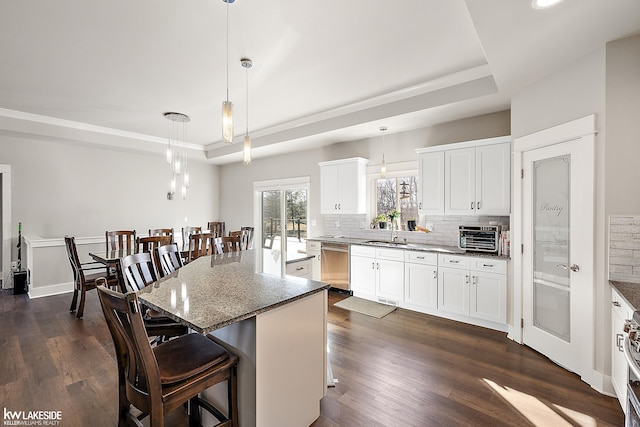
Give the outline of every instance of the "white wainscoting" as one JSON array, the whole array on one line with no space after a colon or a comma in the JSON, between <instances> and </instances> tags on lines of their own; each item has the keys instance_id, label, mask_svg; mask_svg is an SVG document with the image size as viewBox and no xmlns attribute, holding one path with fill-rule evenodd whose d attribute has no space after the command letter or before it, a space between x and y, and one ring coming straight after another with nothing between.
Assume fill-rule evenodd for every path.
<instances>
[{"instance_id":1,"label":"white wainscoting","mask_svg":"<svg viewBox=\"0 0 640 427\"><path fill-rule=\"evenodd\" d=\"M57 238L43 238L39 236L25 236L22 266L27 269L29 281L28 286L28 294L30 298L35 298L71 292L74 290L72 270L67 255L63 237ZM104 251L105 239L103 235L98 237L75 237L76 245L81 263L92 262L89 252L96 251Z\"/></svg>"}]
</instances>

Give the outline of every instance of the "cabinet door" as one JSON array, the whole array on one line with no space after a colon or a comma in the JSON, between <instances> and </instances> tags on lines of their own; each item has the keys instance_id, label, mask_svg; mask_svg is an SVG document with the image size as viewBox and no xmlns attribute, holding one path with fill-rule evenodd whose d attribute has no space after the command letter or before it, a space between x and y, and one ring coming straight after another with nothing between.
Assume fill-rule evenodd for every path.
<instances>
[{"instance_id":1,"label":"cabinet door","mask_svg":"<svg viewBox=\"0 0 640 427\"><path fill-rule=\"evenodd\" d=\"M467 270L443 267L438 268L438 309L453 313L465 315L469 315L469 271Z\"/></svg>"},{"instance_id":2,"label":"cabinet door","mask_svg":"<svg viewBox=\"0 0 640 427\"><path fill-rule=\"evenodd\" d=\"M475 190L476 212L481 215L509 215L510 211L510 143L503 143L499 144L484 146L476 148L476 186Z\"/></svg>"},{"instance_id":3,"label":"cabinet door","mask_svg":"<svg viewBox=\"0 0 640 427\"><path fill-rule=\"evenodd\" d=\"M474 271L470 271L471 276L470 291L470 305L469 314L474 317L499 323L506 324L506 275Z\"/></svg>"},{"instance_id":4,"label":"cabinet door","mask_svg":"<svg viewBox=\"0 0 640 427\"><path fill-rule=\"evenodd\" d=\"M438 270L436 266L430 265L410 263L405 263L405 276L404 274L405 283L404 302L409 305L418 309L422 308L431 309L437 309L438 299Z\"/></svg>"},{"instance_id":5,"label":"cabinet door","mask_svg":"<svg viewBox=\"0 0 640 427\"><path fill-rule=\"evenodd\" d=\"M375 268L376 259L357 256L351 256L350 273L350 280L351 290L355 296L368 299L375 300L376 296L376 277L377 271Z\"/></svg>"},{"instance_id":6,"label":"cabinet door","mask_svg":"<svg viewBox=\"0 0 640 427\"><path fill-rule=\"evenodd\" d=\"M337 192L338 186L338 165L328 165L320 167L321 177L321 214L327 214L336 213L338 205L338 196Z\"/></svg>"},{"instance_id":7,"label":"cabinet door","mask_svg":"<svg viewBox=\"0 0 640 427\"><path fill-rule=\"evenodd\" d=\"M395 261L380 259L376 259L377 279L377 287L376 291L377 296L395 301L396 302L402 302L404 298L404 261Z\"/></svg>"},{"instance_id":8,"label":"cabinet door","mask_svg":"<svg viewBox=\"0 0 640 427\"><path fill-rule=\"evenodd\" d=\"M476 173L475 152L475 148L469 148L467 149L461 149L449 150L445 152L445 214L471 215L475 213L475 179Z\"/></svg>"},{"instance_id":9,"label":"cabinet door","mask_svg":"<svg viewBox=\"0 0 640 427\"><path fill-rule=\"evenodd\" d=\"M444 204L445 198L444 194L445 184L445 155L443 150L439 152L427 153L420 154L419 163L419 212L425 214L432 214L440 215L444 214Z\"/></svg>"},{"instance_id":10,"label":"cabinet door","mask_svg":"<svg viewBox=\"0 0 640 427\"><path fill-rule=\"evenodd\" d=\"M613 387L622 408L626 412L627 388L627 384L629 379L627 362L623 350L623 331L625 320L631 317L632 311L617 293L616 291L612 289L612 307L611 311L612 327L611 336L612 340L611 344L612 348L611 359L612 366L611 370L612 372L611 379Z\"/></svg>"},{"instance_id":11,"label":"cabinet door","mask_svg":"<svg viewBox=\"0 0 640 427\"><path fill-rule=\"evenodd\" d=\"M358 213L358 196L359 184L358 179L359 165L356 163L346 163L344 164L339 164L338 167L336 189L338 196L338 211L341 213Z\"/></svg>"}]
</instances>

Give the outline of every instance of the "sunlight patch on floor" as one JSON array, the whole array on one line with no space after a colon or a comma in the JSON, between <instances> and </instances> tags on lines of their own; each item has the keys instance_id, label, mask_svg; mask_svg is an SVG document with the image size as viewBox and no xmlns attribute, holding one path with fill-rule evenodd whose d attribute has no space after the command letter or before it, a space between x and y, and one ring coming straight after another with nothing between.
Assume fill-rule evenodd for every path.
<instances>
[{"instance_id":1,"label":"sunlight patch on floor","mask_svg":"<svg viewBox=\"0 0 640 427\"><path fill-rule=\"evenodd\" d=\"M515 409L532 423L537 426L549 426L553 425L554 427L579 425L585 427L593 427L597 426L596 420L590 416L555 404L549 405L542 401L536 397L509 387L501 386L489 379L483 378L482 380L493 390L496 392Z\"/></svg>"}]
</instances>

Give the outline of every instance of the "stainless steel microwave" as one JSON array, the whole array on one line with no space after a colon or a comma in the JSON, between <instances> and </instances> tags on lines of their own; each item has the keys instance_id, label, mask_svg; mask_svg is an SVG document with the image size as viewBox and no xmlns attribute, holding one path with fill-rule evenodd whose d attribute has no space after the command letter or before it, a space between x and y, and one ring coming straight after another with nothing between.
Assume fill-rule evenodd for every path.
<instances>
[{"instance_id":1,"label":"stainless steel microwave","mask_svg":"<svg viewBox=\"0 0 640 427\"><path fill-rule=\"evenodd\" d=\"M471 251L498 253L501 226L497 225L459 225L459 232L458 245L460 249Z\"/></svg>"}]
</instances>

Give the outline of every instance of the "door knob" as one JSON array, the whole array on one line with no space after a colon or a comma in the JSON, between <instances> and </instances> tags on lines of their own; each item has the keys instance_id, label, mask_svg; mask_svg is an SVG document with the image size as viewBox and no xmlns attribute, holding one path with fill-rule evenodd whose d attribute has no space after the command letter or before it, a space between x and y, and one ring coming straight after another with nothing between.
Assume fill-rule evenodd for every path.
<instances>
[{"instance_id":1,"label":"door knob","mask_svg":"<svg viewBox=\"0 0 640 427\"><path fill-rule=\"evenodd\" d=\"M570 266L568 266L564 264L558 264L555 266L560 267L566 270L570 270L574 272L578 272L579 270L579 266L575 264L573 264Z\"/></svg>"}]
</instances>

